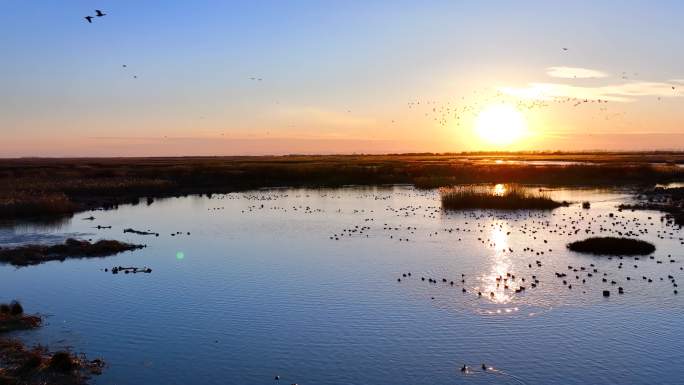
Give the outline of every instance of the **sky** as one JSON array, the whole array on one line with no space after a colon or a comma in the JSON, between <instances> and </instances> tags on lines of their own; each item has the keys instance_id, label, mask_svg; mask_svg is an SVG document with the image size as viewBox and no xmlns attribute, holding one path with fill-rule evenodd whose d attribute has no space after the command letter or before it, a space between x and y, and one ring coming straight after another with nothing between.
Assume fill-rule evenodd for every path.
<instances>
[{"instance_id":1,"label":"sky","mask_svg":"<svg viewBox=\"0 0 684 385\"><path fill-rule=\"evenodd\" d=\"M340 1L0 0L0 157L239 155L419 152L450 152L488 150L684 150L684 1L497 1L491 0L411 1ZM495 140L512 129L507 122L523 118L525 128L511 140ZM497 125L483 137L482 115ZM512 107L518 116L497 114L499 104ZM83 16L94 15L97 8L107 14L88 23Z\"/></svg>"}]
</instances>

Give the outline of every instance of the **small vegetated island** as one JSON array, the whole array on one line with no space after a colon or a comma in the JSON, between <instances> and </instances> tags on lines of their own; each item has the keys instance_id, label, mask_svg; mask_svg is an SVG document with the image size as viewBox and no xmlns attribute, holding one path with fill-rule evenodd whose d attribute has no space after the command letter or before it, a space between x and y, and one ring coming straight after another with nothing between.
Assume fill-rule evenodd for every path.
<instances>
[{"instance_id":1,"label":"small vegetated island","mask_svg":"<svg viewBox=\"0 0 684 385\"><path fill-rule=\"evenodd\" d=\"M144 245L130 244L113 240L102 240L92 243L88 241L69 238L63 244L49 245L45 245L35 244L9 248L0 248L0 263L5 263L17 266L26 266L35 265L50 261L80 258L85 258L104 257L145 247Z\"/></svg>"},{"instance_id":2,"label":"small vegetated island","mask_svg":"<svg viewBox=\"0 0 684 385\"><path fill-rule=\"evenodd\" d=\"M600 255L622 255L626 256L641 255L647 255L653 253L656 249L654 245L648 242L641 240L629 238L607 237L593 237L582 240L573 242L568 244L566 248L576 252Z\"/></svg>"},{"instance_id":3,"label":"small vegetated island","mask_svg":"<svg viewBox=\"0 0 684 385\"><path fill-rule=\"evenodd\" d=\"M445 188L441 189L440 193L442 208L449 210L485 209L506 210L551 210L560 207L569 205L569 202L559 202L542 193L536 193L526 189L516 186L512 186L496 185L495 187L479 186L464 186Z\"/></svg>"}]
</instances>

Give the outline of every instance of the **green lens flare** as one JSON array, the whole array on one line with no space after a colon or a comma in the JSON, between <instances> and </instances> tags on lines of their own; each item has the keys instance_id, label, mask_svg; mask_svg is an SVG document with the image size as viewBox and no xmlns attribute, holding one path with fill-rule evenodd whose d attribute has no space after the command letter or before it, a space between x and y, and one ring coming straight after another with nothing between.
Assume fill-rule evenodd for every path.
<instances>
[{"instance_id":1,"label":"green lens flare","mask_svg":"<svg viewBox=\"0 0 684 385\"><path fill-rule=\"evenodd\" d=\"M183 252L182 251L178 251L176 254L176 258L179 260L183 260L185 256Z\"/></svg>"}]
</instances>

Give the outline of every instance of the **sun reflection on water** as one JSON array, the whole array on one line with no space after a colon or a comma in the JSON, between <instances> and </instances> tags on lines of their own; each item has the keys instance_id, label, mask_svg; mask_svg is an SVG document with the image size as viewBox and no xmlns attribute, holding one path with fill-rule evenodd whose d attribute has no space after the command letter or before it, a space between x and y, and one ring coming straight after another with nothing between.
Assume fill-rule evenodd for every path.
<instances>
[{"instance_id":1,"label":"sun reflection on water","mask_svg":"<svg viewBox=\"0 0 684 385\"><path fill-rule=\"evenodd\" d=\"M481 286L478 290L482 293L482 296L487 298L492 302L496 304L506 304L512 301L512 295L520 286L516 279L515 275L511 273L513 270L513 265L511 259L506 252L509 249L508 238L510 231L505 221L496 221L492 223L489 241L494 253L491 257L492 265L489 272L480 277ZM508 313L519 310L516 308L497 309L495 313ZM501 189L505 189L504 185L496 185L501 187Z\"/></svg>"}]
</instances>

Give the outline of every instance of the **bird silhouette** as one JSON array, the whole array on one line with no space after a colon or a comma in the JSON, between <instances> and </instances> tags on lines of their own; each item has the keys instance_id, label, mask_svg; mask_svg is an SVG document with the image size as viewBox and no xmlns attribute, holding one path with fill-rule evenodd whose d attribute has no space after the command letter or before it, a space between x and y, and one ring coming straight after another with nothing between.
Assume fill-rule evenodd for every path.
<instances>
[{"instance_id":1,"label":"bird silhouette","mask_svg":"<svg viewBox=\"0 0 684 385\"><path fill-rule=\"evenodd\" d=\"M106 15L105 13L104 13L100 10L95 10L96 14L95 16L100 17L102 17Z\"/></svg>"},{"instance_id":2,"label":"bird silhouette","mask_svg":"<svg viewBox=\"0 0 684 385\"><path fill-rule=\"evenodd\" d=\"M92 23L93 16L88 16L84 17L88 22L88 23Z\"/></svg>"}]
</instances>

